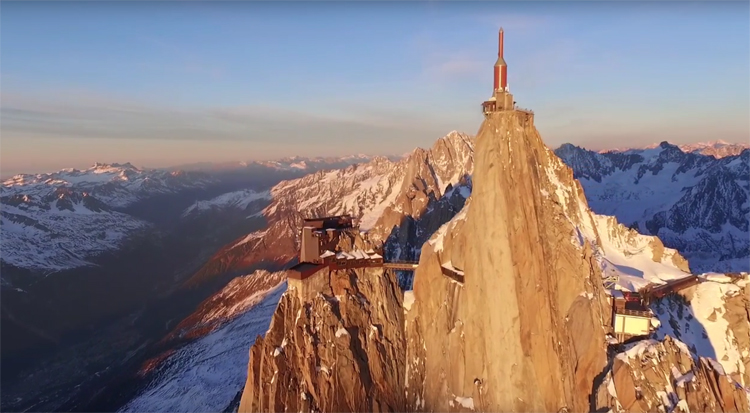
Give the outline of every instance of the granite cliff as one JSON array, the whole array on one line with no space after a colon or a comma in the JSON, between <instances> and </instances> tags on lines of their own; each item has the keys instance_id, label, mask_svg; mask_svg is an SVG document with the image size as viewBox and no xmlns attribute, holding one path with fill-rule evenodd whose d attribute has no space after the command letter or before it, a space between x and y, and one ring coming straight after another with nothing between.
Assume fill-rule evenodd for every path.
<instances>
[{"instance_id":1,"label":"granite cliff","mask_svg":"<svg viewBox=\"0 0 750 413\"><path fill-rule=\"evenodd\" d=\"M247 381L239 407L240 412L313 411L404 411L404 404L402 363L405 352L402 301L402 293L392 272L378 267L331 271L322 276L328 277L328 286L309 302L300 301L293 288L284 293L275 312L269 329L265 337L258 337L251 349ZM340 246L346 249L362 242L357 235L351 239L344 239Z\"/></svg>"},{"instance_id":2,"label":"granite cliff","mask_svg":"<svg viewBox=\"0 0 750 413\"><path fill-rule=\"evenodd\" d=\"M694 358L687 346L680 341L668 336L663 341L649 340L639 341L615 356L597 395L597 406L615 412L649 412L654 411L684 413L695 412L741 412L748 411L747 393L731 379L714 359L704 357Z\"/></svg>"},{"instance_id":3,"label":"granite cliff","mask_svg":"<svg viewBox=\"0 0 750 413\"><path fill-rule=\"evenodd\" d=\"M599 303L604 302L600 271L588 243L581 247L569 242L574 229L566 215L563 204L547 196L557 189L541 165L549 165L551 156L534 127L515 112L493 114L482 126L477 137L472 196L460 214L423 247L419 267L415 275L414 302L407 318L407 397L410 408L416 411L428 411L469 408L484 411L587 411L593 381L606 365L605 325L608 321ZM463 283L444 275L445 267L466 278Z\"/></svg>"}]
</instances>

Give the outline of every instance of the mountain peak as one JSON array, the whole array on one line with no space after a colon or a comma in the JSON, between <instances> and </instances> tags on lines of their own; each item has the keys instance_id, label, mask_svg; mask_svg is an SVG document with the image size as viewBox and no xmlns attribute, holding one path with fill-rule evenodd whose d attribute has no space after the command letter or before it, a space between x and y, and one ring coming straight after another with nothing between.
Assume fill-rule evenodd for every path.
<instances>
[{"instance_id":1,"label":"mountain peak","mask_svg":"<svg viewBox=\"0 0 750 413\"><path fill-rule=\"evenodd\" d=\"M127 169L140 170L129 162L123 163L111 163L95 162L88 170L100 171L118 169Z\"/></svg>"},{"instance_id":2,"label":"mountain peak","mask_svg":"<svg viewBox=\"0 0 750 413\"><path fill-rule=\"evenodd\" d=\"M663 149L678 149L680 148L676 145L672 144L667 141L661 141L658 146Z\"/></svg>"},{"instance_id":3,"label":"mountain peak","mask_svg":"<svg viewBox=\"0 0 750 413\"><path fill-rule=\"evenodd\" d=\"M409 365L406 379L410 384L407 398L424 400L424 411L438 410L456 398L477 396L462 383L441 375L439 371L460 371L475 384L484 383L479 410L557 411L564 405L575 411L587 409L590 389L577 383L590 383L607 362L604 350L577 352L583 336L592 341L604 340L598 310L588 299L580 299L580 293L593 285L592 297L600 295L601 283L582 250L567 240L574 231L568 220L560 220L565 204L578 205L575 195L554 202L551 197L564 192L550 186L559 180L562 185L574 185L572 174L549 169L553 157L533 125L517 112L498 112L484 121L474 142L475 148L472 195L457 216L438 231L422 249L414 287L415 300L407 317L407 358ZM545 371L545 379L537 378L534 385L506 379L521 371ZM493 311L487 311L487 306L500 293L504 298ZM471 357L454 359L443 355L446 351L450 354L471 354ZM551 337L556 347L548 346Z\"/></svg>"}]
</instances>

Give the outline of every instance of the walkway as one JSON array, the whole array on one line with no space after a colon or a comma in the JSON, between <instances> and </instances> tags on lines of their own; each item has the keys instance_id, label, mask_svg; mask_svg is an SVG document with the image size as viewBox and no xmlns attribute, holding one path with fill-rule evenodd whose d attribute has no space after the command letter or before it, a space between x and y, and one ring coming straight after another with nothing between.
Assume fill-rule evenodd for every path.
<instances>
[{"instance_id":1,"label":"walkway","mask_svg":"<svg viewBox=\"0 0 750 413\"><path fill-rule=\"evenodd\" d=\"M418 266L418 262L414 261L392 261L388 262L384 262L382 267L386 268L405 271L412 271L416 270Z\"/></svg>"},{"instance_id":2,"label":"walkway","mask_svg":"<svg viewBox=\"0 0 750 413\"><path fill-rule=\"evenodd\" d=\"M699 283L700 281L696 275L690 275L690 276L674 280L669 280L666 284L658 285L650 285L640 290L639 293L648 300L654 298L661 298L667 295L667 294L677 292L683 289L688 288Z\"/></svg>"}]
</instances>

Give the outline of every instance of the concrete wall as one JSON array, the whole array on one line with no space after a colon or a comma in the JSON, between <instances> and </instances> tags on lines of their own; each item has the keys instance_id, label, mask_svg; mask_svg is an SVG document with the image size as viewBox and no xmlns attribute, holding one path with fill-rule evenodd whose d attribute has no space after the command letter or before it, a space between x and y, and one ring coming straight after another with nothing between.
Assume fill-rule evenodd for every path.
<instances>
[{"instance_id":1,"label":"concrete wall","mask_svg":"<svg viewBox=\"0 0 750 413\"><path fill-rule=\"evenodd\" d=\"M494 96L495 98L496 104L495 111L513 110L513 95L507 92L497 91Z\"/></svg>"},{"instance_id":2,"label":"concrete wall","mask_svg":"<svg viewBox=\"0 0 750 413\"><path fill-rule=\"evenodd\" d=\"M306 302L311 301L320 292L327 292L329 289L330 272L328 267L325 267L304 280L288 278L288 291L294 289L301 301Z\"/></svg>"},{"instance_id":3,"label":"concrete wall","mask_svg":"<svg viewBox=\"0 0 750 413\"><path fill-rule=\"evenodd\" d=\"M319 249L319 240L313 233L313 229L309 227L304 227L302 231L302 236L300 252L300 262L314 262L319 259L320 252Z\"/></svg>"},{"instance_id":4,"label":"concrete wall","mask_svg":"<svg viewBox=\"0 0 750 413\"><path fill-rule=\"evenodd\" d=\"M505 110L509 110L513 109L513 95L509 93L505 93L503 107Z\"/></svg>"},{"instance_id":5,"label":"concrete wall","mask_svg":"<svg viewBox=\"0 0 750 413\"><path fill-rule=\"evenodd\" d=\"M614 331L617 335L621 334L627 336L635 336L648 335L650 332L650 325L651 319L649 318L630 315L619 314L615 314L614 325Z\"/></svg>"}]
</instances>

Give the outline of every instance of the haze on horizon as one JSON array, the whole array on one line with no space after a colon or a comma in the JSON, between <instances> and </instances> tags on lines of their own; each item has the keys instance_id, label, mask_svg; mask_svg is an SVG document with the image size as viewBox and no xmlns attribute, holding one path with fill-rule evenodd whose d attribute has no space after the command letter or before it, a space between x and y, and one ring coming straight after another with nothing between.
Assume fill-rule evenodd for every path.
<instances>
[{"instance_id":1,"label":"haze on horizon","mask_svg":"<svg viewBox=\"0 0 750 413\"><path fill-rule=\"evenodd\" d=\"M613 3L608 2L346 3L237 2L217 3L183 2L85 2L77 3L5 2L0 17L0 80L3 89L0 98L0 174L47 172L67 167L85 168L96 162L130 162L138 166L159 167L188 163L256 160L295 156L337 156L361 153L389 155L429 146L452 129L475 134L482 120L480 103L491 95L498 27L505 28L505 58L508 63L509 86L519 106L534 109L539 130L551 148L567 142L593 149L642 146L665 140L678 144L715 140L746 143L750 137L750 7L747 2Z\"/></svg>"}]
</instances>

